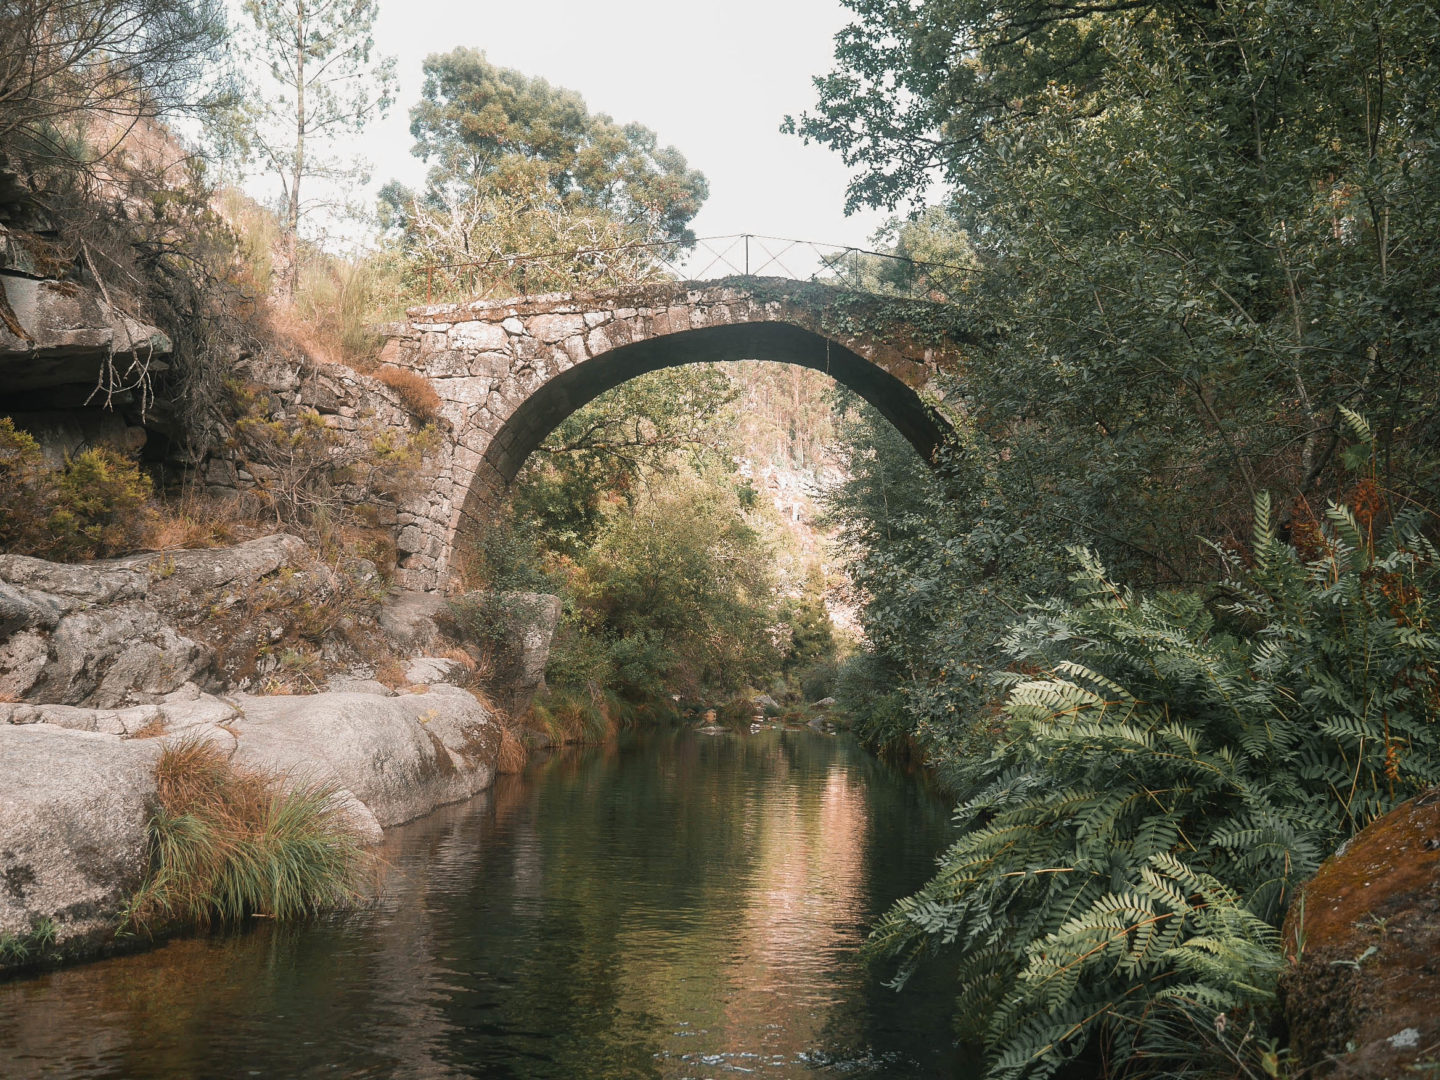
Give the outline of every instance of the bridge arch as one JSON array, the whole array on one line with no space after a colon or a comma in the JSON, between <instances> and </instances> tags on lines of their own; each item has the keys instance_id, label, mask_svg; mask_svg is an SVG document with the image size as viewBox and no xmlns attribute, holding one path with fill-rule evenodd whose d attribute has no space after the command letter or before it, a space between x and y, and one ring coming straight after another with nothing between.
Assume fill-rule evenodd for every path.
<instances>
[{"instance_id":1,"label":"bridge arch","mask_svg":"<svg viewBox=\"0 0 1440 1080\"><path fill-rule=\"evenodd\" d=\"M423 374L440 397L449 435L425 478L402 502L397 543L400 553L398 584L415 590L445 587L459 536L490 517L527 458L566 417L607 390L650 371L683 364L747 359L786 362L824 371L874 405L927 460L943 439L945 423L923 397L940 367L958 364L961 342L943 331L938 304L866 296L819 284L770 279L743 279L712 284L670 283L580 294L556 294L412 309L406 322L389 325L381 362Z\"/></svg>"}]
</instances>

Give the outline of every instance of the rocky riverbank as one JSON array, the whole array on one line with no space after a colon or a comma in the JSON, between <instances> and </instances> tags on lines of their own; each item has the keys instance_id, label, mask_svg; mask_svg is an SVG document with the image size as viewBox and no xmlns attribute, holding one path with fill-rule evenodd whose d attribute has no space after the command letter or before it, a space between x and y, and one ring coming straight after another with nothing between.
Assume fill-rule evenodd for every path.
<instances>
[{"instance_id":1,"label":"rocky riverbank","mask_svg":"<svg viewBox=\"0 0 1440 1080\"><path fill-rule=\"evenodd\" d=\"M146 829L156 802L155 765L166 745L200 739L221 748L232 764L298 785L322 784L333 790L351 828L368 843L381 840L383 829L473 795L492 781L502 736L501 721L482 697L461 686L470 674L453 642L450 657L423 655L440 642L435 622L441 597L388 596L376 585L365 604L355 601L355 584L374 574L363 565L326 566L297 538L280 534L223 549L172 552L75 565L0 554L0 864L0 972L33 961L38 943L47 955L84 956L112 945L121 913L151 866ZM293 688L296 672L285 670L286 641L308 631L330 670L300 671L313 693L255 691ZM523 670L543 672L550 627L517 628ZM389 686L375 678L377 663L388 666Z\"/></svg>"}]
</instances>

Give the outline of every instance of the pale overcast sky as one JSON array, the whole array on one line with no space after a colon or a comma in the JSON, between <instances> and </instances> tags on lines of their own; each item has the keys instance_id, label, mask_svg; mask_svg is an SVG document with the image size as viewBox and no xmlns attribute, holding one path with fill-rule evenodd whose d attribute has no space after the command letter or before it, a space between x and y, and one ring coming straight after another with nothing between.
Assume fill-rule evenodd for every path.
<instances>
[{"instance_id":1,"label":"pale overcast sky","mask_svg":"<svg viewBox=\"0 0 1440 1080\"><path fill-rule=\"evenodd\" d=\"M423 177L424 166L412 156L407 113L419 95L423 57L462 45L482 49L493 62L580 92L592 112L605 112L621 123L635 121L649 127L708 176L711 195L694 224L698 236L748 232L863 246L885 215L867 212L846 218L843 212L846 172L835 152L778 133L783 115L811 108L816 96L810 79L832 69L833 36L847 21L838 0L738 0L700 5L673 0L470 0L381 0L375 38L380 51L398 56L399 93L388 118L372 125L358 149L374 163L372 188L394 177L414 186Z\"/></svg>"}]
</instances>

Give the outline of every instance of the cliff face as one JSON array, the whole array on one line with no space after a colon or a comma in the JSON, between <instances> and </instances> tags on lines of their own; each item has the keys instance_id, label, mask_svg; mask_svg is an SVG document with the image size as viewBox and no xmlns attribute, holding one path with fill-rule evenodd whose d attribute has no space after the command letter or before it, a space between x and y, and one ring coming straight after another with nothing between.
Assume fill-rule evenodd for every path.
<instances>
[{"instance_id":1,"label":"cliff face","mask_svg":"<svg viewBox=\"0 0 1440 1080\"><path fill-rule=\"evenodd\" d=\"M134 453L148 441L143 419L150 379L166 370L173 343L162 330L126 313L114 303L105 286L70 260L59 244L56 225L14 174L5 171L0 161L0 415L11 415L19 426L36 434L53 465L83 446L108 445Z\"/></svg>"},{"instance_id":2,"label":"cliff face","mask_svg":"<svg viewBox=\"0 0 1440 1080\"><path fill-rule=\"evenodd\" d=\"M1379 1080L1432 1071L1440 1060L1440 792L1439 788L1406 803L1370 825L1324 865L1291 909L1284 928L1284 942L1292 965L1281 981L1282 1003L1298 1065L1309 1075Z\"/></svg>"}]
</instances>

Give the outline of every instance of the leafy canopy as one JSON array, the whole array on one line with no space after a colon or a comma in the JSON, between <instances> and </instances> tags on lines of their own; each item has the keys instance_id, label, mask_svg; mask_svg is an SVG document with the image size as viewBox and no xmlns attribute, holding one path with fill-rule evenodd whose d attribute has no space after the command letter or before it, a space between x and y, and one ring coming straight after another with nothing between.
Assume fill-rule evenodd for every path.
<instances>
[{"instance_id":1,"label":"leafy canopy","mask_svg":"<svg viewBox=\"0 0 1440 1080\"><path fill-rule=\"evenodd\" d=\"M599 211L624 224L643 225L647 234L680 240L708 193L707 183L673 147L661 147L654 132L638 124L620 125L604 114L591 114L577 93L490 63L480 51L464 47L426 58L421 100L411 111L411 132L416 140L414 153L432 164L428 181L431 193L480 190L529 198L539 188L562 206Z\"/></svg>"}]
</instances>

